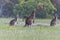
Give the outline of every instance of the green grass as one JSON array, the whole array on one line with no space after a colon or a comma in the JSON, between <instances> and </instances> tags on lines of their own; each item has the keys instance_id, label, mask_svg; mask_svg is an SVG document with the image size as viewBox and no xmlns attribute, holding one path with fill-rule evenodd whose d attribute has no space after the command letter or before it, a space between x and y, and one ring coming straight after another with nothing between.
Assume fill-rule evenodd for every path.
<instances>
[{"instance_id":1,"label":"green grass","mask_svg":"<svg viewBox=\"0 0 60 40\"><path fill-rule=\"evenodd\" d=\"M12 18L0 18L0 40L60 40L60 27L59 26L53 27L52 27L48 25L45 26L44 24L49 24L51 19L36 19L35 21L35 25L33 25L30 27L24 27L24 23L20 18L19 21L18 23L20 23L14 26L9 26L9 23ZM60 24L60 21L58 19L58 24ZM46 26L47 26L47 27L46 28Z\"/></svg>"},{"instance_id":2,"label":"green grass","mask_svg":"<svg viewBox=\"0 0 60 40\"><path fill-rule=\"evenodd\" d=\"M26 27L25 29L24 24L24 23L20 18L19 22L20 23L15 26L9 26L9 21L10 23L11 18L0 18L0 40L40 40L40 33L39 35L40 31L40 27Z\"/></svg>"}]
</instances>

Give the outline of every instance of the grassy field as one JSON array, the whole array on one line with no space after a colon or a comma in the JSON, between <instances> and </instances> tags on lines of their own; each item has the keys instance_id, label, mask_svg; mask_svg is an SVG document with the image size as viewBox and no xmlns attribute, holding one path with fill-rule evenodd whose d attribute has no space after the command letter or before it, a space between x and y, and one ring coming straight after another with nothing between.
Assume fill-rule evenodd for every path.
<instances>
[{"instance_id":1,"label":"grassy field","mask_svg":"<svg viewBox=\"0 0 60 40\"><path fill-rule=\"evenodd\" d=\"M49 26L50 20L52 19L36 19L34 24L30 27L24 27L24 23L21 18L20 20L19 18L19 21L17 25L13 26L9 26L9 21L10 23L11 18L0 18L0 40L60 40L60 27L59 23L60 25L60 20L58 20L57 25L58 26L53 27Z\"/></svg>"}]
</instances>

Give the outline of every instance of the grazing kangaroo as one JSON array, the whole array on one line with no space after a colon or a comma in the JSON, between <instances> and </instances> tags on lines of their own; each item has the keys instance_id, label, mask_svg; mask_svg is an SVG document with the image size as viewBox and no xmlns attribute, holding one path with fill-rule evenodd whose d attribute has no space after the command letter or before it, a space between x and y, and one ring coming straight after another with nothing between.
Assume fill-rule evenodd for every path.
<instances>
[{"instance_id":1,"label":"grazing kangaroo","mask_svg":"<svg viewBox=\"0 0 60 40\"><path fill-rule=\"evenodd\" d=\"M57 22L57 16L56 13L50 24L50 26L55 26Z\"/></svg>"},{"instance_id":2,"label":"grazing kangaroo","mask_svg":"<svg viewBox=\"0 0 60 40\"><path fill-rule=\"evenodd\" d=\"M25 23L25 27L30 25L30 27L33 22L34 22L35 18L35 14L33 9L31 16L30 14L30 16L26 18Z\"/></svg>"},{"instance_id":3,"label":"grazing kangaroo","mask_svg":"<svg viewBox=\"0 0 60 40\"><path fill-rule=\"evenodd\" d=\"M9 24L11 25L9 26L12 26L18 23L17 21L18 21L17 15L13 20L11 20Z\"/></svg>"}]
</instances>

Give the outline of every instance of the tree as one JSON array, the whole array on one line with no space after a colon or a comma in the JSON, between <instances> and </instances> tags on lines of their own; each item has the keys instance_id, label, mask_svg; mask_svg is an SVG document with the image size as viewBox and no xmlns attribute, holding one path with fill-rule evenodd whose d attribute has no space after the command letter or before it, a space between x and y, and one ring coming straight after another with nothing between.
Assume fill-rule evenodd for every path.
<instances>
[{"instance_id":1,"label":"tree","mask_svg":"<svg viewBox=\"0 0 60 40\"><path fill-rule=\"evenodd\" d=\"M31 0L23 1L25 0L20 0L19 4L16 4L14 7L13 13L14 11L15 15L17 13L27 15L31 14L32 10L35 9L36 9L36 16L39 17L44 18L51 17L51 16L54 12L56 9L53 4L52 4L50 0Z\"/></svg>"}]
</instances>

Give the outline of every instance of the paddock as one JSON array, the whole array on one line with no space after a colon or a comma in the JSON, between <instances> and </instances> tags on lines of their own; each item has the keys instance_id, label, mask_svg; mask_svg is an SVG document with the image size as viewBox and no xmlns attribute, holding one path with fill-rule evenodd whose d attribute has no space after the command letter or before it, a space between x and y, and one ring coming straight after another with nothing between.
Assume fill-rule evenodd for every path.
<instances>
[{"instance_id":1,"label":"paddock","mask_svg":"<svg viewBox=\"0 0 60 40\"><path fill-rule=\"evenodd\" d=\"M52 19L36 19L34 25L33 23L31 27L24 27L24 23L21 18L20 20L19 18L19 21L17 25L13 26L9 26L9 21L14 18L0 18L0 40L60 40L60 20L58 20L57 25L58 26L50 26L49 24L51 20Z\"/></svg>"}]
</instances>

